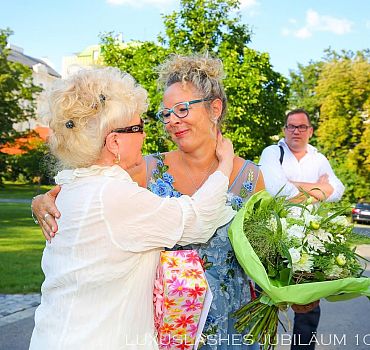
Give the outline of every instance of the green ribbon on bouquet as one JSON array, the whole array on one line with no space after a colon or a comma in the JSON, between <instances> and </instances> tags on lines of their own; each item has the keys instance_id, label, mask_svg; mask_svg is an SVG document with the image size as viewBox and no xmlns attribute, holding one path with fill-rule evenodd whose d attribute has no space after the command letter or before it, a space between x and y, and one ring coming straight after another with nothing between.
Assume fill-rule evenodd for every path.
<instances>
[{"instance_id":1,"label":"green ribbon on bouquet","mask_svg":"<svg viewBox=\"0 0 370 350\"><path fill-rule=\"evenodd\" d=\"M244 207L240 209L233 220L228 232L230 240L238 260L247 275L259 285L272 301L275 305L283 303L294 304L307 304L320 299L325 298L330 301L344 300L361 296L365 296L370 297L370 278L363 277L357 278L346 278L335 280L316 282L288 285L284 285L282 280L269 278L265 269L246 237L243 228L244 216L252 214L253 208L257 201L260 201L259 205L266 205L273 198L265 191L254 194L248 201Z\"/></svg>"}]
</instances>

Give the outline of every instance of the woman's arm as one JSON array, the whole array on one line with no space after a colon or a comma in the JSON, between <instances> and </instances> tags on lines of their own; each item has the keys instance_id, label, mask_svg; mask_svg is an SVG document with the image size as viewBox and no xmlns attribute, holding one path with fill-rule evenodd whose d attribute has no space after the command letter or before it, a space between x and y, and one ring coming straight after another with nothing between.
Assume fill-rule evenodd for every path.
<instances>
[{"instance_id":1,"label":"woman's arm","mask_svg":"<svg viewBox=\"0 0 370 350\"><path fill-rule=\"evenodd\" d=\"M183 245L194 243L204 243L212 236L218 227L223 225L230 221L235 213L230 206L226 206L227 193L229 178L233 165L233 159L234 155L231 141L219 139L216 153L219 160L219 165L217 169L193 196L182 196L178 198L164 198L157 196L148 190L139 187L132 182L128 185L112 182L106 185L100 196L102 203L102 213L113 243L125 250L137 252L164 247L172 247L179 242Z\"/></svg>"}]
</instances>

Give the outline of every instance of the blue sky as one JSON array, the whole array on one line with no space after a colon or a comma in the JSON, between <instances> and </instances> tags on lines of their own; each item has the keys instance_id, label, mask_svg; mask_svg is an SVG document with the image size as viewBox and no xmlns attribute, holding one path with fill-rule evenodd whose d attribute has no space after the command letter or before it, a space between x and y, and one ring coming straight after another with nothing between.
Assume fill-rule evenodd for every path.
<instances>
[{"instance_id":1,"label":"blue sky","mask_svg":"<svg viewBox=\"0 0 370 350\"><path fill-rule=\"evenodd\" d=\"M71 55L82 50L88 46L99 42L99 33L110 31L123 34L124 41L137 40L155 40L158 33L164 32L161 14L168 14L179 7L179 0L58 0L52 2L44 0L3 0L0 15L0 28L10 27L14 31L14 35L10 37L10 43L22 47L25 54L39 58L47 57L60 73L62 57ZM297 69L297 63L307 64L311 60L317 60L324 56L323 50L329 47L336 50L359 50L370 48L370 0L242 0L241 10L242 22L248 24L253 32L251 47L260 51L269 53L275 70L287 75L289 71Z\"/></svg>"}]
</instances>

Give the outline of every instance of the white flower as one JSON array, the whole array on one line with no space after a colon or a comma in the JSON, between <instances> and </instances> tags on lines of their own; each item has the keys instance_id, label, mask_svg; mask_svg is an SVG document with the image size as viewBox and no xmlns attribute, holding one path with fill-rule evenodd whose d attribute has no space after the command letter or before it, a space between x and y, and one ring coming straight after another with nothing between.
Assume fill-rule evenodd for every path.
<instances>
[{"instance_id":1,"label":"white flower","mask_svg":"<svg viewBox=\"0 0 370 350\"><path fill-rule=\"evenodd\" d=\"M316 231L315 232L316 237L322 241L323 242L331 242L333 239L333 235L331 233L324 231L326 230L320 229Z\"/></svg>"},{"instance_id":2,"label":"white flower","mask_svg":"<svg viewBox=\"0 0 370 350\"><path fill-rule=\"evenodd\" d=\"M271 217L267 225L269 229L273 231L274 232L276 232L277 228L277 221L275 217L276 216L271 216ZM280 218L280 221L283 233L284 232L286 232L287 227L287 223L286 218Z\"/></svg>"},{"instance_id":3,"label":"white flower","mask_svg":"<svg viewBox=\"0 0 370 350\"><path fill-rule=\"evenodd\" d=\"M292 207L288 210L287 218L288 217L295 218L299 218L301 216L302 210L300 207L294 207L296 206Z\"/></svg>"},{"instance_id":4,"label":"white flower","mask_svg":"<svg viewBox=\"0 0 370 350\"><path fill-rule=\"evenodd\" d=\"M282 231L285 232L286 232L287 228L287 222L286 218L280 218L281 223L282 227Z\"/></svg>"},{"instance_id":5,"label":"white flower","mask_svg":"<svg viewBox=\"0 0 370 350\"><path fill-rule=\"evenodd\" d=\"M300 253L296 248L292 247L293 248L289 248L289 255L290 253L291 260L293 264L298 263L301 258L301 254Z\"/></svg>"},{"instance_id":6,"label":"white flower","mask_svg":"<svg viewBox=\"0 0 370 350\"><path fill-rule=\"evenodd\" d=\"M336 265L333 265L330 269L326 270L325 273L328 277L337 278L339 278L341 275L343 271L344 270L340 267Z\"/></svg>"},{"instance_id":7,"label":"white flower","mask_svg":"<svg viewBox=\"0 0 370 350\"><path fill-rule=\"evenodd\" d=\"M349 226L349 223L346 217L344 216L338 216L331 219L331 223L336 224L342 226Z\"/></svg>"},{"instance_id":8,"label":"white flower","mask_svg":"<svg viewBox=\"0 0 370 350\"><path fill-rule=\"evenodd\" d=\"M310 234L306 236L306 241L310 249L311 247L315 252L319 251L324 252L326 251L324 245L317 237L312 234Z\"/></svg>"},{"instance_id":9,"label":"white flower","mask_svg":"<svg viewBox=\"0 0 370 350\"><path fill-rule=\"evenodd\" d=\"M275 216L271 216L269 221L267 225L269 229L273 231L274 232L276 232L277 228L277 224Z\"/></svg>"},{"instance_id":10,"label":"white flower","mask_svg":"<svg viewBox=\"0 0 370 350\"><path fill-rule=\"evenodd\" d=\"M313 259L310 255L306 253L302 253L301 256L300 260L296 263L293 263L292 270L293 268L293 272L298 271L312 272L311 271L311 270L313 266Z\"/></svg>"},{"instance_id":11,"label":"white flower","mask_svg":"<svg viewBox=\"0 0 370 350\"><path fill-rule=\"evenodd\" d=\"M312 215L306 211L305 210L304 215L305 224L307 227L311 225L314 228L316 228L316 223L317 224L319 225L321 218L320 216L316 215ZM317 227L318 229L319 227L319 226Z\"/></svg>"},{"instance_id":12,"label":"white flower","mask_svg":"<svg viewBox=\"0 0 370 350\"><path fill-rule=\"evenodd\" d=\"M295 224L290 227L287 228L287 235L289 238L293 238L293 237L301 239L303 239L305 235L304 232L304 226L300 226L300 225Z\"/></svg>"},{"instance_id":13,"label":"white flower","mask_svg":"<svg viewBox=\"0 0 370 350\"><path fill-rule=\"evenodd\" d=\"M344 243L346 239L345 238L343 235L339 234L338 233L335 237L340 243Z\"/></svg>"}]
</instances>

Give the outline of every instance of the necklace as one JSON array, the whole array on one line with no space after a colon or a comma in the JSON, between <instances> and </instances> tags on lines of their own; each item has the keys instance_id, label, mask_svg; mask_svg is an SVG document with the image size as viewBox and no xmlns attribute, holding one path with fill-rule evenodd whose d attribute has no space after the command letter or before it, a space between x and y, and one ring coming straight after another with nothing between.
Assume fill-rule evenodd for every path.
<instances>
[{"instance_id":1,"label":"necklace","mask_svg":"<svg viewBox=\"0 0 370 350\"><path fill-rule=\"evenodd\" d=\"M188 176L192 184L195 189L195 192L200 188L209 176L218 160L217 158L212 162L207 170L204 174L205 174L197 186L192 176L191 175L191 171L187 162L183 156L181 151L181 158L188 172Z\"/></svg>"}]
</instances>

